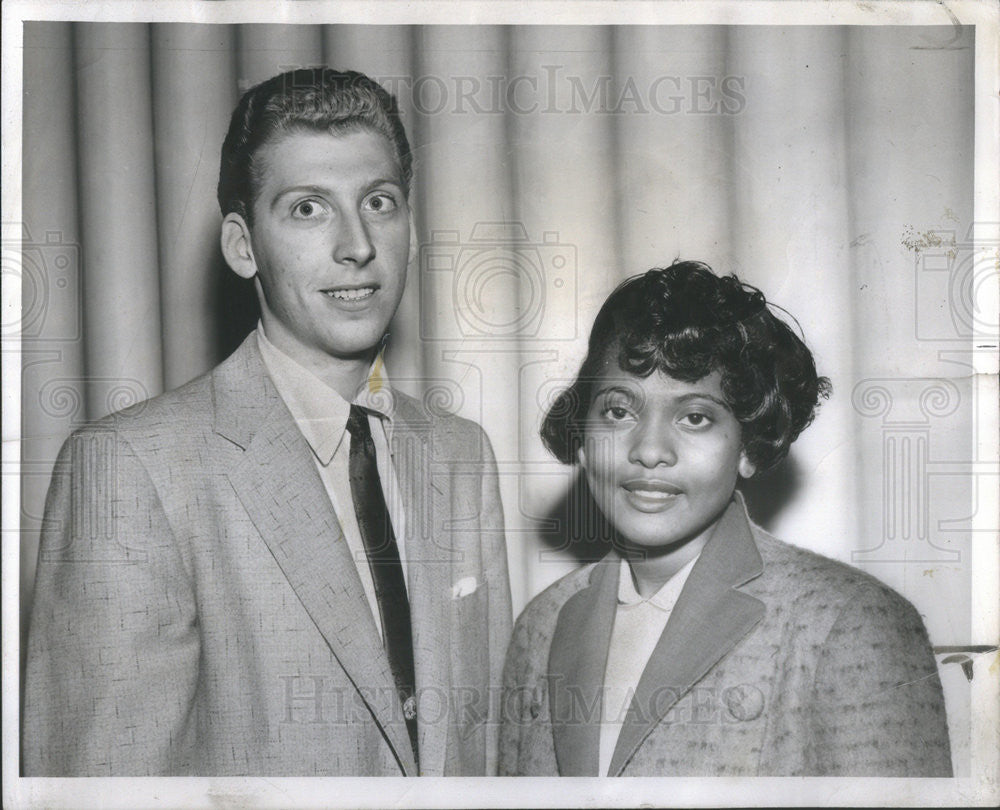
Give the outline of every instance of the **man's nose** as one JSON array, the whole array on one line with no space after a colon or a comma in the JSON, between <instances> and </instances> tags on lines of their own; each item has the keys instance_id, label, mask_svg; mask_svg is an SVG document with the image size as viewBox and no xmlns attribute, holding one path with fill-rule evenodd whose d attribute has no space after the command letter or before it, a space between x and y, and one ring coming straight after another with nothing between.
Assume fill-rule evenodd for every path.
<instances>
[{"instance_id":1,"label":"man's nose","mask_svg":"<svg viewBox=\"0 0 1000 810\"><path fill-rule=\"evenodd\" d=\"M644 424L640 423L631 431L627 439L630 443L628 458L630 462L639 464L648 468L654 468L661 465L672 466L677 463L677 454L675 438L670 427L659 420L654 420Z\"/></svg>"},{"instance_id":2,"label":"man's nose","mask_svg":"<svg viewBox=\"0 0 1000 810\"><path fill-rule=\"evenodd\" d=\"M351 263L357 266L364 266L374 258L376 250L367 226L359 212L353 212L338 218L333 254L335 261L339 263Z\"/></svg>"}]
</instances>

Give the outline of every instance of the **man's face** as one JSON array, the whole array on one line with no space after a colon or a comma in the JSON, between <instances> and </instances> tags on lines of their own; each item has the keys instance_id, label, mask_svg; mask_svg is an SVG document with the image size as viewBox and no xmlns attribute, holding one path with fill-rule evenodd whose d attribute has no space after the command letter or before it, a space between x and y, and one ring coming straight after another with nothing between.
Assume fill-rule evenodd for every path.
<instances>
[{"instance_id":1,"label":"man's face","mask_svg":"<svg viewBox=\"0 0 1000 810\"><path fill-rule=\"evenodd\" d=\"M265 334L277 347L307 366L328 362L329 358L354 359L369 357L384 334L403 294L410 245L410 214L394 149L386 137L366 129L340 134L292 131L265 145L255 156L262 167L257 196L253 203L254 223L251 231L252 261Z\"/></svg>"},{"instance_id":2,"label":"man's face","mask_svg":"<svg viewBox=\"0 0 1000 810\"><path fill-rule=\"evenodd\" d=\"M728 504L739 476L752 476L754 469L742 450L740 425L725 400L718 371L692 384L656 372L645 378L622 372L609 361L594 385L594 396L587 414L584 443L578 454L596 502L622 538L634 547L661 551L695 540L704 541Z\"/></svg>"}]
</instances>

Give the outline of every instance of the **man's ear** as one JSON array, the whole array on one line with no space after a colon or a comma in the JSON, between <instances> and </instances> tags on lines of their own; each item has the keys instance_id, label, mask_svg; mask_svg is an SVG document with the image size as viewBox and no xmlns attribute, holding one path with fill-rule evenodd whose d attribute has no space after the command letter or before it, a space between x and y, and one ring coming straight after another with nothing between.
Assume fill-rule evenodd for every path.
<instances>
[{"instance_id":1,"label":"man's ear","mask_svg":"<svg viewBox=\"0 0 1000 810\"><path fill-rule=\"evenodd\" d=\"M253 251L249 227L242 216L233 212L226 215L222 223L221 234L221 249L224 257L231 269L242 278L249 279L253 278L257 272L257 267Z\"/></svg>"},{"instance_id":2,"label":"man's ear","mask_svg":"<svg viewBox=\"0 0 1000 810\"><path fill-rule=\"evenodd\" d=\"M738 472L741 477L747 479L751 478L756 473L756 465L748 459L745 451L741 451L738 466Z\"/></svg>"}]
</instances>

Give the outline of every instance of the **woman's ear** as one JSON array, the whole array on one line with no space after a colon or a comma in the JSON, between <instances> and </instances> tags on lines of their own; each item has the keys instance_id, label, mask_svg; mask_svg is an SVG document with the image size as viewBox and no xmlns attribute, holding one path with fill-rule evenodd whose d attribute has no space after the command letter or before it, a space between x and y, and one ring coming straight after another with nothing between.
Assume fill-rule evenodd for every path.
<instances>
[{"instance_id":1,"label":"woman's ear","mask_svg":"<svg viewBox=\"0 0 1000 810\"><path fill-rule=\"evenodd\" d=\"M253 278L257 272L257 268L252 246L250 230L243 217L236 213L232 212L227 214L222 223L221 234L221 248L223 255L231 269L242 278L249 279Z\"/></svg>"},{"instance_id":2,"label":"woman's ear","mask_svg":"<svg viewBox=\"0 0 1000 810\"><path fill-rule=\"evenodd\" d=\"M738 472L741 477L747 479L751 478L756 473L756 466L747 456L745 450L740 452L740 457L738 465Z\"/></svg>"},{"instance_id":3,"label":"woman's ear","mask_svg":"<svg viewBox=\"0 0 1000 810\"><path fill-rule=\"evenodd\" d=\"M409 224L409 241L408 266L412 267L417 259L418 249L418 240L416 228L416 219L415 214L412 208L408 208Z\"/></svg>"}]
</instances>

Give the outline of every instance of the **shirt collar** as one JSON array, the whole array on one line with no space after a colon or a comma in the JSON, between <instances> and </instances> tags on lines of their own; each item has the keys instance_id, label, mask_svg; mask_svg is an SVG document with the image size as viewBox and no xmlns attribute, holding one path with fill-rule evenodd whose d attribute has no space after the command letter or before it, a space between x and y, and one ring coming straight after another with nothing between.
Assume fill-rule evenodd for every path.
<instances>
[{"instance_id":1,"label":"shirt collar","mask_svg":"<svg viewBox=\"0 0 1000 810\"><path fill-rule=\"evenodd\" d=\"M688 577L698 558L694 558L677 571L660 589L648 598L642 597L635 588L630 567L627 561L623 556L620 563L618 595L618 602L620 606L635 606L645 602L667 612L671 611Z\"/></svg>"},{"instance_id":2,"label":"shirt collar","mask_svg":"<svg viewBox=\"0 0 1000 810\"><path fill-rule=\"evenodd\" d=\"M269 341L259 321L256 332L258 344L266 369L312 451L324 466L329 464L344 437L351 404L329 385ZM353 402L391 424L393 416L393 398L381 350L370 367L366 383L357 394Z\"/></svg>"}]
</instances>

